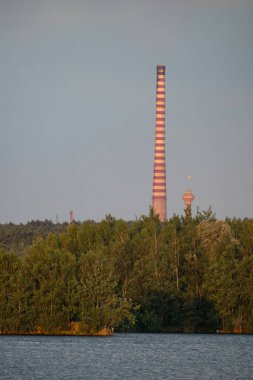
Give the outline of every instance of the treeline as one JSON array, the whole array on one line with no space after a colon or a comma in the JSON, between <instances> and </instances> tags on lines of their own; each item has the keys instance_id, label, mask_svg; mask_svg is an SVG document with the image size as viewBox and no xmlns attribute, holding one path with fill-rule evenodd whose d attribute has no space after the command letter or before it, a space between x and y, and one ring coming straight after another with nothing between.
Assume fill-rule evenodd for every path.
<instances>
[{"instance_id":1,"label":"treeline","mask_svg":"<svg viewBox=\"0 0 253 380\"><path fill-rule=\"evenodd\" d=\"M67 222L63 223L58 223L54 224L51 220L46 220L42 221L37 220L31 221L26 224L13 224L15 223L0 224L0 246L5 249L10 250L18 255L22 255L25 253L26 247L32 244L33 240L39 237L45 237L51 232L61 232L66 231L68 225Z\"/></svg>"},{"instance_id":2,"label":"treeline","mask_svg":"<svg viewBox=\"0 0 253 380\"><path fill-rule=\"evenodd\" d=\"M195 218L174 216L167 222L161 223L151 210L150 215L131 222L117 220L109 215L99 223L89 221L65 225L44 237L38 235L21 253L6 245L6 240L0 254L0 329L1 333L42 331L55 333L69 329L75 322L83 333L95 333L104 329L121 331L176 332L253 332L253 219L227 219L223 221L217 220L211 210L197 214ZM15 244L19 247L18 238Z\"/></svg>"}]
</instances>

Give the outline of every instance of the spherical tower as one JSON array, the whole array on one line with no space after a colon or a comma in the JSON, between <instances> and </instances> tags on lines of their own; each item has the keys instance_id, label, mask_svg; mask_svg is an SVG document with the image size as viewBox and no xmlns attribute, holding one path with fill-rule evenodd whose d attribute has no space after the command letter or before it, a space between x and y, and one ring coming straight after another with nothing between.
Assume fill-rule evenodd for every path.
<instances>
[{"instance_id":1,"label":"spherical tower","mask_svg":"<svg viewBox=\"0 0 253 380\"><path fill-rule=\"evenodd\" d=\"M191 216L191 207L192 203L195 198L194 194L193 194L191 189L187 189L182 196L182 198L185 204L184 208L186 217L187 216Z\"/></svg>"}]
</instances>

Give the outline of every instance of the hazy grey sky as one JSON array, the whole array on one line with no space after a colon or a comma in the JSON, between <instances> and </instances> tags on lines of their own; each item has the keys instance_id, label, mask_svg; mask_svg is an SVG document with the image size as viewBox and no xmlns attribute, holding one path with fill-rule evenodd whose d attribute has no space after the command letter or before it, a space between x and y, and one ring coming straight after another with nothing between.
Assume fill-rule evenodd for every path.
<instances>
[{"instance_id":1,"label":"hazy grey sky","mask_svg":"<svg viewBox=\"0 0 253 380\"><path fill-rule=\"evenodd\" d=\"M0 222L25 222L32 219L55 219L57 213L60 221L67 220L70 208L74 210L75 218L101 220L108 212L118 218L131 219L147 213L151 203L154 141L156 65L162 64L167 66L166 91L166 124L168 215L181 214L183 209L182 193L188 186L187 175L193 176L191 187L196 196L193 208L207 209L211 204L218 217L253 217L253 0L247 0L45 0L0 0L0 174L1 178L0 197Z\"/></svg>"}]
</instances>

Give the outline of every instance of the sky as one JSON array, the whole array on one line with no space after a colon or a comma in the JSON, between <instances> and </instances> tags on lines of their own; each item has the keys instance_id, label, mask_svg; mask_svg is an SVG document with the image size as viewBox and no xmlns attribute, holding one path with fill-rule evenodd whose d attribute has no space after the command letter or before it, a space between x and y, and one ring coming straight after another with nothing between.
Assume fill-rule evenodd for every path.
<instances>
[{"instance_id":1,"label":"sky","mask_svg":"<svg viewBox=\"0 0 253 380\"><path fill-rule=\"evenodd\" d=\"M115 217L131 220L148 214L152 194L155 118L156 65L166 65L166 151L168 216L183 213L182 193L190 187L195 195L193 215L198 208L206 211L210 205L218 218L253 216L253 0L9 0L0 0L0 223L25 223L30 220L45 219L64 221L69 219L69 211L73 210L75 220L100 220L110 213Z\"/></svg>"}]
</instances>

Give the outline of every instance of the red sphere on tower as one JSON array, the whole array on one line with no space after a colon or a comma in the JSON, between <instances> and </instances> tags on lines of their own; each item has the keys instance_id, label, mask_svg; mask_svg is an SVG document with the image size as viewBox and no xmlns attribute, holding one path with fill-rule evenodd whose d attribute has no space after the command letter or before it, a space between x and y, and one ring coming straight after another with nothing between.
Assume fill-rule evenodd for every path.
<instances>
[{"instance_id":1,"label":"red sphere on tower","mask_svg":"<svg viewBox=\"0 0 253 380\"><path fill-rule=\"evenodd\" d=\"M191 217L191 205L195 197L191 190L189 189L185 191L182 197L183 201L184 199L185 205L184 209L185 211L185 216L188 217L186 218Z\"/></svg>"},{"instance_id":2,"label":"red sphere on tower","mask_svg":"<svg viewBox=\"0 0 253 380\"><path fill-rule=\"evenodd\" d=\"M185 208L190 207L192 203L195 198L194 194L193 194L191 189L189 189L185 191L182 197L183 201L184 199L185 204Z\"/></svg>"}]
</instances>

